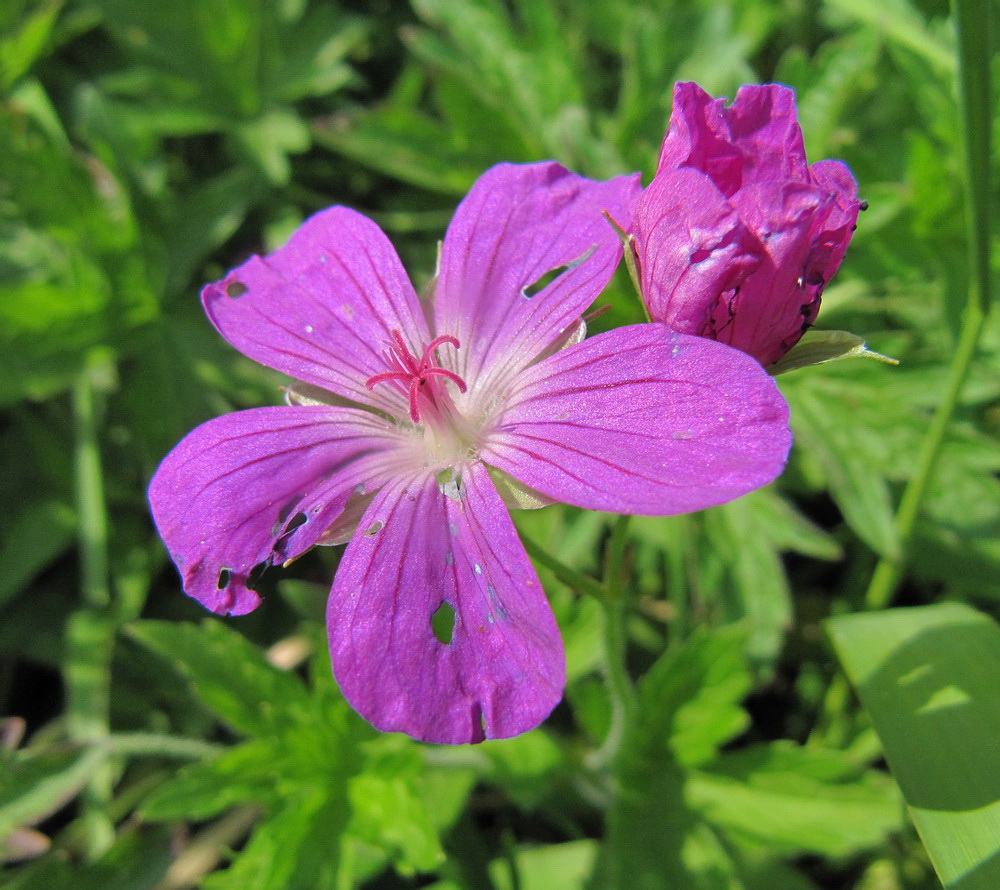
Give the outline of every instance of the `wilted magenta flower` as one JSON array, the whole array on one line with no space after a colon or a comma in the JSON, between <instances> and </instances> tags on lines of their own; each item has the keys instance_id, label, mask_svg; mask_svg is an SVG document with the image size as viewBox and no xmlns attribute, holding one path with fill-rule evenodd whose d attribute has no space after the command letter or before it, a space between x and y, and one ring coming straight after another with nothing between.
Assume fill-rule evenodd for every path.
<instances>
[{"instance_id":1,"label":"wilted magenta flower","mask_svg":"<svg viewBox=\"0 0 1000 890\"><path fill-rule=\"evenodd\" d=\"M675 330L725 342L757 358L765 367L774 363L797 342L818 314L822 291L839 266L854 230L860 205L855 181L844 163L823 160L808 167L791 89L779 85L741 86L729 108L691 82L675 85L673 110L654 179L637 202L633 224L642 295L653 321L663 322Z\"/></svg>"},{"instance_id":2,"label":"wilted magenta flower","mask_svg":"<svg viewBox=\"0 0 1000 890\"><path fill-rule=\"evenodd\" d=\"M366 217L337 206L307 220L286 246L266 258L254 257L202 293L207 313L221 334L245 355L305 382L288 390L288 405L242 411L210 421L193 431L164 459L149 488L154 518L190 594L217 613L244 614L259 605L249 577L254 569L292 559L314 544L348 542L331 591L327 619L334 672L347 700L376 727L453 744L514 735L538 725L560 699L565 679L564 654L555 620L499 492L599 509L650 514L673 514L724 502L769 481L781 471L790 441L785 404L762 368L736 350L649 324L623 328L582 341L581 314L609 281L621 250L601 211L627 219L639 185L635 176L595 183L550 164L496 166L481 177L456 212L443 244L431 302L422 306L385 234ZM451 641L439 641L430 620L445 602L455 611Z\"/></svg>"}]
</instances>

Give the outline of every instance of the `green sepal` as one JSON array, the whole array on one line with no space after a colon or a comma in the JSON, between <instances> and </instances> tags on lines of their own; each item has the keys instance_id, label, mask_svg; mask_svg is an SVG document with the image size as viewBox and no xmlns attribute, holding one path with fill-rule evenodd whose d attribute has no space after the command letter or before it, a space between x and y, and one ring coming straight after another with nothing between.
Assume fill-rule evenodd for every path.
<instances>
[{"instance_id":1,"label":"green sepal","mask_svg":"<svg viewBox=\"0 0 1000 890\"><path fill-rule=\"evenodd\" d=\"M612 228L622 244L624 261L631 281L643 307L647 321L651 321L648 308L642 296L641 279L638 263L638 257L634 245L635 239L633 235L627 231L604 210L602 214Z\"/></svg>"},{"instance_id":2,"label":"green sepal","mask_svg":"<svg viewBox=\"0 0 1000 890\"><path fill-rule=\"evenodd\" d=\"M554 500L526 485L502 471L494 467L488 467L489 474L501 498L508 509L536 509L556 503Z\"/></svg>"},{"instance_id":3,"label":"green sepal","mask_svg":"<svg viewBox=\"0 0 1000 890\"><path fill-rule=\"evenodd\" d=\"M893 365L899 365L898 360L868 349L860 336L844 331L809 330L795 346L779 360L767 368L769 375L774 376L804 367L834 361L851 358L869 358Z\"/></svg>"}]
</instances>

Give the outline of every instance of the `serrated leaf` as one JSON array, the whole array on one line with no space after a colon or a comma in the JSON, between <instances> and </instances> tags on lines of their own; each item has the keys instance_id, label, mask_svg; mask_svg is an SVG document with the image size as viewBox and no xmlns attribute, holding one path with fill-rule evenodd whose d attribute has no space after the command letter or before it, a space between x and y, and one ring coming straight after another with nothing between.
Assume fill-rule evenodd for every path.
<instances>
[{"instance_id":1,"label":"serrated leaf","mask_svg":"<svg viewBox=\"0 0 1000 890\"><path fill-rule=\"evenodd\" d=\"M349 797L352 812L348 830L387 852L400 874L411 875L417 872L430 872L444 861L444 853L428 809L418 789L415 777L381 775L366 772L352 778L349 783Z\"/></svg>"},{"instance_id":2,"label":"serrated leaf","mask_svg":"<svg viewBox=\"0 0 1000 890\"><path fill-rule=\"evenodd\" d=\"M716 629L700 629L681 645L667 650L642 679L639 689L642 718L630 746L630 754L655 761L659 752L669 749L679 764L694 765L714 756L718 747L746 728L748 718L740 703L750 689L751 681L743 652L746 630L738 625Z\"/></svg>"},{"instance_id":3,"label":"serrated leaf","mask_svg":"<svg viewBox=\"0 0 1000 890\"><path fill-rule=\"evenodd\" d=\"M220 620L207 619L200 625L163 621L143 621L129 626L129 633L136 639L173 663L190 682L201 700L221 719L247 736L271 737L282 734L292 725L309 723L312 706L306 689L297 676L272 666L259 649L239 634L227 628Z\"/></svg>"},{"instance_id":4,"label":"serrated leaf","mask_svg":"<svg viewBox=\"0 0 1000 890\"><path fill-rule=\"evenodd\" d=\"M873 393L863 390L851 391L849 381L839 382L843 389L837 392L837 380L826 386L814 387L803 377L794 386L781 387L791 406L792 426L796 434L798 447L809 450L809 458L821 464L829 482L830 492L851 528L880 555L893 560L900 557L900 544L895 525L893 504L885 477L878 469L881 454L874 459L864 450L872 431L863 436L855 434L862 418L875 400Z\"/></svg>"},{"instance_id":5,"label":"serrated leaf","mask_svg":"<svg viewBox=\"0 0 1000 890\"><path fill-rule=\"evenodd\" d=\"M210 760L184 767L176 775L157 787L142 803L142 815L149 820L202 820L218 814L239 803L272 801L276 796L275 769L276 754L273 746L263 742L247 742L231 749Z\"/></svg>"},{"instance_id":6,"label":"serrated leaf","mask_svg":"<svg viewBox=\"0 0 1000 890\"><path fill-rule=\"evenodd\" d=\"M337 879L340 864L342 835L347 819L347 808L342 789L321 785L287 797L267 816L258 823L246 845L229 868L209 875L201 885L205 890L283 890L339 886Z\"/></svg>"},{"instance_id":7,"label":"serrated leaf","mask_svg":"<svg viewBox=\"0 0 1000 890\"><path fill-rule=\"evenodd\" d=\"M484 157L480 155L480 147L462 148L453 146L448 130L413 110L385 109L323 119L312 123L312 135L317 143L407 183L438 193L454 196L464 195L478 175L488 166L498 160L492 153Z\"/></svg>"},{"instance_id":8,"label":"serrated leaf","mask_svg":"<svg viewBox=\"0 0 1000 890\"><path fill-rule=\"evenodd\" d=\"M810 853L841 858L884 843L887 837L900 828L899 798L892 784L874 773L856 779L856 768L834 753L824 754L778 743L721 755L714 763L691 775L686 786L687 799L713 824L788 854Z\"/></svg>"},{"instance_id":9,"label":"serrated leaf","mask_svg":"<svg viewBox=\"0 0 1000 890\"><path fill-rule=\"evenodd\" d=\"M792 618L791 598L779 548L772 537L770 524L766 520L766 501L748 495L722 506L705 514L706 543L717 559L726 566L738 605L732 618L744 621L747 634L744 652L754 661L769 665L775 661ZM753 528L754 534L746 533Z\"/></svg>"},{"instance_id":10,"label":"serrated leaf","mask_svg":"<svg viewBox=\"0 0 1000 890\"><path fill-rule=\"evenodd\" d=\"M501 786L519 806L527 810L535 808L543 797L551 791L554 776L564 763L564 756L558 745L542 730L507 739L484 742L481 749L491 763L491 778Z\"/></svg>"}]
</instances>

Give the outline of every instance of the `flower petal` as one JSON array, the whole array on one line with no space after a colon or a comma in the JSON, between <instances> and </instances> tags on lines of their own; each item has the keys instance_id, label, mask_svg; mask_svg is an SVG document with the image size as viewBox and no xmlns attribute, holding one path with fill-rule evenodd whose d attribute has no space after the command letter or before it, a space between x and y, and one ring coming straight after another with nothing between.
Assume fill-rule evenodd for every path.
<instances>
[{"instance_id":1,"label":"flower petal","mask_svg":"<svg viewBox=\"0 0 1000 890\"><path fill-rule=\"evenodd\" d=\"M761 261L763 250L759 242L741 222L737 213L706 175L695 170L683 168L659 172L637 201L633 227L640 264L641 287L651 318L682 332L712 337L711 320L717 308Z\"/></svg>"},{"instance_id":2,"label":"flower petal","mask_svg":"<svg viewBox=\"0 0 1000 890\"><path fill-rule=\"evenodd\" d=\"M338 569L328 606L328 624L334 673L347 700L380 731L400 731L426 741L455 744L516 735L538 725L560 700L565 680L564 656L558 630L538 579L485 468L477 463L462 467L459 499L445 495L432 475L385 487L369 508ZM439 642L430 621L443 602L456 612L451 642Z\"/></svg>"},{"instance_id":3,"label":"flower petal","mask_svg":"<svg viewBox=\"0 0 1000 890\"><path fill-rule=\"evenodd\" d=\"M581 507L627 513L664 515L696 510L733 499L770 481L782 471L791 441L787 407L773 381L753 358L711 340L674 333L661 324L646 324L617 329L573 346L528 369L520 378L507 407L481 449L480 458L543 494Z\"/></svg>"},{"instance_id":4,"label":"flower petal","mask_svg":"<svg viewBox=\"0 0 1000 890\"><path fill-rule=\"evenodd\" d=\"M244 614L259 605L260 598L252 589L252 571L293 558L312 546L343 510L351 495L362 496L376 487L406 459L405 441L395 426L371 413L348 408L320 407L272 407L242 411L211 420L191 432L162 462L149 486L149 498L156 525L182 575L185 591L215 613Z\"/></svg>"},{"instance_id":5,"label":"flower petal","mask_svg":"<svg viewBox=\"0 0 1000 890\"><path fill-rule=\"evenodd\" d=\"M435 300L435 333L455 335L462 345L450 367L471 384L484 388L492 387L495 377L527 365L582 314L609 281L622 254L618 238L601 213L606 210L624 229L630 225L632 205L640 187L638 174L601 182L585 179L552 162L528 165L500 164L483 174L457 209L444 240Z\"/></svg>"},{"instance_id":6,"label":"flower petal","mask_svg":"<svg viewBox=\"0 0 1000 890\"><path fill-rule=\"evenodd\" d=\"M265 258L254 256L219 282L203 288L202 301L213 324L234 347L260 363L363 404L371 404L398 415L405 415L408 400L392 386L366 390L365 381L387 369L382 353L393 329L399 330L417 354L429 338L426 323L416 295L392 245L376 224L348 208L334 207L312 216L298 229L285 246Z\"/></svg>"},{"instance_id":7,"label":"flower petal","mask_svg":"<svg viewBox=\"0 0 1000 890\"><path fill-rule=\"evenodd\" d=\"M731 105L722 111L728 126L729 138L742 149L747 168L742 185L775 179L807 180L806 156L802 134L797 118L794 89L778 84L751 85L740 86Z\"/></svg>"},{"instance_id":8,"label":"flower petal","mask_svg":"<svg viewBox=\"0 0 1000 890\"><path fill-rule=\"evenodd\" d=\"M661 147L657 173L684 167L691 167L705 173L726 196L732 194L742 185L743 167L743 156L741 151L731 143L724 115L724 100L716 100L694 82L675 83L671 115L667 132Z\"/></svg>"},{"instance_id":9,"label":"flower petal","mask_svg":"<svg viewBox=\"0 0 1000 890\"><path fill-rule=\"evenodd\" d=\"M807 179L806 159L801 131L797 122L793 90L777 84L740 86L732 104L726 108L724 99L714 99L695 83L677 83L675 87L670 124L661 150L658 171L684 166L693 167L709 175L727 197L753 182L785 178L803 181Z\"/></svg>"},{"instance_id":10,"label":"flower petal","mask_svg":"<svg viewBox=\"0 0 1000 890\"><path fill-rule=\"evenodd\" d=\"M814 244L834 206L834 198L815 186L794 181L770 181L747 186L730 199L743 221L761 242L764 260L727 303L717 306L712 321L713 337L752 355L766 367L779 359L813 322L819 310L823 282L810 274L808 267Z\"/></svg>"},{"instance_id":11,"label":"flower petal","mask_svg":"<svg viewBox=\"0 0 1000 890\"><path fill-rule=\"evenodd\" d=\"M835 205L817 236L813 251L808 260L807 277L819 278L828 283L839 267L857 224L860 207L857 182L846 165L839 161L827 160L815 163L809 169L810 178L816 186L831 196Z\"/></svg>"}]
</instances>

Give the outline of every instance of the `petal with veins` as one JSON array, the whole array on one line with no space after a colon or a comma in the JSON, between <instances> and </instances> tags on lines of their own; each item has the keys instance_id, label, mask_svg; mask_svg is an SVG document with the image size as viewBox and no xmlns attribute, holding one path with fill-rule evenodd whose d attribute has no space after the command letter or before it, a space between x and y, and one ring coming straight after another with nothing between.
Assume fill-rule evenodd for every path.
<instances>
[{"instance_id":1,"label":"petal with veins","mask_svg":"<svg viewBox=\"0 0 1000 890\"><path fill-rule=\"evenodd\" d=\"M373 414L353 409L320 406L260 408L234 413L210 421L195 429L163 460L149 487L149 498L156 525L184 579L184 590L211 610L223 614L245 614L256 607L261 599L247 584L254 569L293 558L312 546L342 511L351 495L372 491L408 460L408 443L396 427Z\"/></svg>"},{"instance_id":2,"label":"petal with veins","mask_svg":"<svg viewBox=\"0 0 1000 890\"><path fill-rule=\"evenodd\" d=\"M569 348L528 369L509 396L508 405L480 451L483 460L551 498L586 508L653 515L677 514L723 503L767 483L782 471L791 442L786 405L774 383L755 360L729 347L703 338L674 333L662 325L649 324L616 329Z\"/></svg>"},{"instance_id":3,"label":"petal with veins","mask_svg":"<svg viewBox=\"0 0 1000 890\"><path fill-rule=\"evenodd\" d=\"M365 389L364 381L386 369L383 353L394 329L413 339L408 344L413 351L429 340L427 326L415 292L392 245L376 224L348 208L334 207L314 215L299 228L286 245L265 258L255 256L201 293L204 306L213 324L234 347L260 363L354 401L374 405L394 414L405 411L406 399L391 387L372 393Z\"/></svg>"},{"instance_id":4,"label":"petal with veins","mask_svg":"<svg viewBox=\"0 0 1000 890\"><path fill-rule=\"evenodd\" d=\"M631 223L632 205L640 189L638 174L600 182L578 176L553 163L525 165L498 164L481 176L457 210L444 239L435 298L436 334L452 334L463 344L450 367L466 380L488 389L495 375L503 377L530 363L538 354L578 319L608 283L622 254L619 240L601 213L606 210L624 228Z\"/></svg>"},{"instance_id":5,"label":"petal with veins","mask_svg":"<svg viewBox=\"0 0 1000 890\"><path fill-rule=\"evenodd\" d=\"M441 743L465 743L516 735L541 723L561 698L565 677L564 655L558 630L539 581L484 466L474 463L462 467L458 498L445 494L432 474L386 485L371 504L339 567L328 604L328 626L334 672L346 698L371 723L383 731L400 731L424 740ZM456 613L450 642L441 642L432 629L431 618L444 602Z\"/></svg>"},{"instance_id":6,"label":"petal with veins","mask_svg":"<svg viewBox=\"0 0 1000 890\"><path fill-rule=\"evenodd\" d=\"M706 175L695 169L665 170L644 190L637 203L634 221L634 233L639 254L642 292L652 318L679 330L705 336L714 312L760 263L763 253L760 243L741 221L736 211Z\"/></svg>"}]
</instances>

